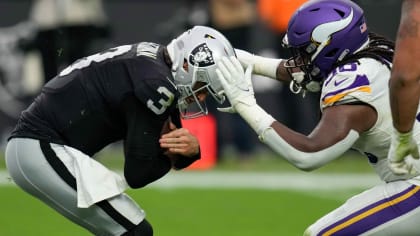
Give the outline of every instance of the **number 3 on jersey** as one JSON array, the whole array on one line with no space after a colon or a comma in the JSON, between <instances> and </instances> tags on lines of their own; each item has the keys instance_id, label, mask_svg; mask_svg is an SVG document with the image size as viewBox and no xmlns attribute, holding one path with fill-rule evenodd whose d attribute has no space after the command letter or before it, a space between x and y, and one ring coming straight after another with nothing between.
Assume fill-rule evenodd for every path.
<instances>
[{"instance_id":1,"label":"number 3 on jersey","mask_svg":"<svg viewBox=\"0 0 420 236\"><path fill-rule=\"evenodd\" d=\"M162 95L164 95L157 102L150 99L147 102L147 107L158 115L163 114L166 110L172 103L174 99L174 94L165 87L161 86L156 90Z\"/></svg>"},{"instance_id":2,"label":"number 3 on jersey","mask_svg":"<svg viewBox=\"0 0 420 236\"><path fill-rule=\"evenodd\" d=\"M78 60L63 70L59 75L60 76L64 76L69 74L73 71L77 69L81 69L86 67L90 65L93 62L100 62L123 54L131 50L132 46L133 45L123 45L125 46L121 46L113 48L112 48L103 52L98 53Z\"/></svg>"}]
</instances>

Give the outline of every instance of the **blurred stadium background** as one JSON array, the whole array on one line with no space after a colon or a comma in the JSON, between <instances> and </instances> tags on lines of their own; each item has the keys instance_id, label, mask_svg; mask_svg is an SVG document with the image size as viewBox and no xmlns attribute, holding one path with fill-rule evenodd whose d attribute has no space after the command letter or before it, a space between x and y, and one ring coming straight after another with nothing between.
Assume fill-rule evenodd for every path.
<instances>
[{"instance_id":1,"label":"blurred stadium background","mask_svg":"<svg viewBox=\"0 0 420 236\"><path fill-rule=\"evenodd\" d=\"M342 158L320 169L310 173L300 172L259 143L255 135L245 126L237 125L239 120L230 116L211 113L215 127L210 130L203 130L189 124L199 135L206 148L203 162L185 171L171 173L160 180L140 190L130 190L129 194L146 210L157 236L197 235L204 236L227 235L233 236L276 235L301 235L306 227L328 211L336 207L352 195L374 185L378 181L371 171L364 157L352 151L347 152ZM66 11L70 9L65 0L0 0L0 147L2 151L0 157L0 235L14 236L27 235L49 235L60 236L89 235L86 231L74 225L13 185L8 177L4 161L3 151L7 136L14 124L19 113L33 98L50 73L43 63L42 56L41 30L48 33L53 28L42 28L34 22L35 3L47 1L61 3ZM206 10L211 1L171 0L103 0L104 20L98 27L86 28L97 33L88 48L83 47L83 53L90 54L102 48L141 41L150 41L167 44L171 38L184 30L188 24L204 22L211 14ZM304 104L297 115L287 118L284 114L291 113L291 107L281 103L283 87L265 78L255 78L257 98L263 107L286 123L291 119L301 122L293 128L304 133L309 132L315 123L317 114L307 113L313 111L314 105L299 99ZM233 4L250 3L257 16L251 21L246 21L249 31L247 49L255 53L282 57L281 52L276 49L279 43L277 32L260 19L256 9L259 0L212 0L222 2L229 1ZM399 1L390 0L374 1L356 1L365 9L370 29L394 39L399 20ZM50 49L58 58L57 70L65 66L69 47L81 47L66 26L55 27L53 37L60 43ZM120 144L117 143L97 154L97 159L110 168L119 171L123 160ZM233 32L221 27L222 31ZM45 13L46 18L52 15ZM78 0L88 2L94 0Z\"/></svg>"}]
</instances>

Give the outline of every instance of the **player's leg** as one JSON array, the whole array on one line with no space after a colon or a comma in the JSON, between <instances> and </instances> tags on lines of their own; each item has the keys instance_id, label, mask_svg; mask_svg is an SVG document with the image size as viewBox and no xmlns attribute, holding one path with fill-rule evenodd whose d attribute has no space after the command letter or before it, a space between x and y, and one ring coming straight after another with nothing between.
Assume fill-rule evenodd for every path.
<instances>
[{"instance_id":1,"label":"player's leg","mask_svg":"<svg viewBox=\"0 0 420 236\"><path fill-rule=\"evenodd\" d=\"M363 192L347 200L343 205L321 218L313 224L305 231L304 235L399 235L419 235L418 226L420 223L420 187L416 186L404 181L397 181L377 186Z\"/></svg>"},{"instance_id":2,"label":"player's leg","mask_svg":"<svg viewBox=\"0 0 420 236\"><path fill-rule=\"evenodd\" d=\"M149 222L145 219L137 225L136 226L136 227L125 233L121 236L153 236L153 229Z\"/></svg>"},{"instance_id":3,"label":"player's leg","mask_svg":"<svg viewBox=\"0 0 420 236\"><path fill-rule=\"evenodd\" d=\"M13 139L7 144L6 157L6 161L7 167L11 176L18 186L45 203L69 219L97 235L121 235L133 229L137 228L144 218L144 212L130 197L125 194L121 194L112 198L97 203L88 208L77 208L77 201L76 182L72 173L67 169L65 164L60 160L68 158L54 156L56 151L44 147L42 151L40 141L29 139ZM60 152L60 155L65 155L65 152Z\"/></svg>"}]
</instances>

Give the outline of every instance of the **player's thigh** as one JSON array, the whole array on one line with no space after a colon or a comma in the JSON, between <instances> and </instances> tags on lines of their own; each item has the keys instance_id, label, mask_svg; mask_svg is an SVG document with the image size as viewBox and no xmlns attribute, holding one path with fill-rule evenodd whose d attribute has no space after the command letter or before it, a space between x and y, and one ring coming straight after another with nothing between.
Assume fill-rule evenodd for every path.
<instances>
[{"instance_id":1,"label":"player's thigh","mask_svg":"<svg viewBox=\"0 0 420 236\"><path fill-rule=\"evenodd\" d=\"M374 235L378 232L388 232L384 235L389 235L389 230L397 232L398 234L411 235L414 226L420 224L420 217L413 219L409 215L420 215L420 187L413 185L404 181L398 181L390 183L379 185L372 188L352 197L339 207L318 220L305 231L305 235L331 235L335 234L344 235ZM412 221L418 222L413 225ZM418 227L415 235L418 234Z\"/></svg>"},{"instance_id":2,"label":"player's thigh","mask_svg":"<svg viewBox=\"0 0 420 236\"><path fill-rule=\"evenodd\" d=\"M46 159L42 151L38 140L17 138L9 141L6 148L6 163L9 173L16 184L25 191L34 196L74 222L84 227L89 228L89 223L85 222L83 218L96 213L91 213L82 209L78 210L76 206L77 200L77 192L67 184L51 166Z\"/></svg>"},{"instance_id":3,"label":"player's thigh","mask_svg":"<svg viewBox=\"0 0 420 236\"><path fill-rule=\"evenodd\" d=\"M6 150L6 165L10 175L16 184L24 190L33 195L39 198L51 198L53 195L67 199L69 195L74 195L75 191L68 186L57 174L52 168L45 158L43 153L40 148L39 141L31 139L14 138L7 143Z\"/></svg>"},{"instance_id":4,"label":"player's thigh","mask_svg":"<svg viewBox=\"0 0 420 236\"><path fill-rule=\"evenodd\" d=\"M36 197L75 223L98 235L120 235L141 222L144 217L144 212L130 197L125 194L121 194L109 199L100 202L88 208L77 208L77 196L75 179L63 164L61 169L54 169L46 159L43 151L40 147L39 141L30 139L12 139L8 144L6 150L6 162L10 175L17 185L27 192ZM63 172L68 175L63 177Z\"/></svg>"}]
</instances>

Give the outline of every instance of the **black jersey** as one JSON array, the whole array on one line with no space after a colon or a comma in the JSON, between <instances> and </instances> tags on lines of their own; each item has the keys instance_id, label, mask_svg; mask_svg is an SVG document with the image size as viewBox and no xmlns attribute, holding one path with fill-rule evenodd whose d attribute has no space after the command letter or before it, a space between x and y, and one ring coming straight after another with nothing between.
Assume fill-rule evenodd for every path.
<instances>
[{"instance_id":1,"label":"black jersey","mask_svg":"<svg viewBox=\"0 0 420 236\"><path fill-rule=\"evenodd\" d=\"M155 149L159 147L158 138L163 123L171 114L177 116L176 102L179 95L174 84L169 65L165 62L164 51L165 47L157 44L144 42L136 44L115 47L94 55L80 59L65 69L57 76L43 87L42 92L29 107L23 112L11 137L28 137L66 145L76 148L89 155L93 155L107 145L118 140L125 140L126 152L148 151L142 147L146 145L154 145ZM151 140L143 137L149 133ZM142 145L137 142L142 138ZM148 124L138 124L140 121Z\"/></svg>"}]
</instances>

